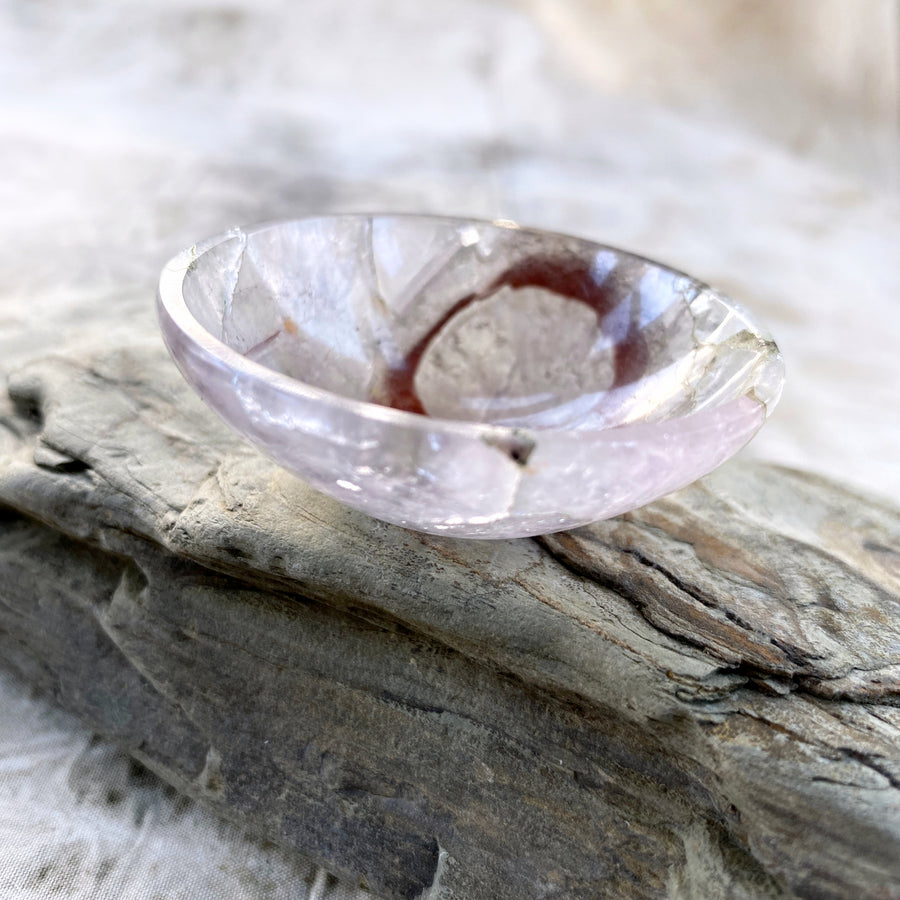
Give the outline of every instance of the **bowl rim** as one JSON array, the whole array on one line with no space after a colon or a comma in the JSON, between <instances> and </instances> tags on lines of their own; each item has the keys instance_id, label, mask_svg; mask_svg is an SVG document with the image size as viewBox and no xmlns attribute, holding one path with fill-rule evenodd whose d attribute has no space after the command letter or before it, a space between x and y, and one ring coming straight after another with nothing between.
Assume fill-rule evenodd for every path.
<instances>
[{"instance_id":1,"label":"bowl rim","mask_svg":"<svg viewBox=\"0 0 900 900\"><path fill-rule=\"evenodd\" d=\"M236 226L194 244L175 255L163 267L157 287L157 308L159 319L166 317L184 337L224 365L230 372L266 382L279 391L305 400L330 405L362 418L409 429L444 432L472 438L517 442L539 435L571 433L580 429L563 426L516 426L428 416L350 397L304 382L248 358L208 331L188 308L183 289L185 279L201 256L227 240L297 223L319 220L392 218L502 228L539 236L555 237L582 242L599 250L608 250L689 280L697 295L704 291L712 291L716 297L744 318L755 334L772 344L776 358L782 356L773 339L745 308L706 283L676 268L643 255L592 239L553 230L524 226L508 218L495 219L407 212L343 212L310 214L291 218L266 220L247 226ZM598 429L584 429L583 434L610 433L639 426L663 425L675 419L664 419L657 422L635 421ZM765 403L757 399L767 419L770 410ZM725 402L732 402L751 396L743 394ZM692 412L675 418L685 420L696 414Z\"/></svg>"}]
</instances>

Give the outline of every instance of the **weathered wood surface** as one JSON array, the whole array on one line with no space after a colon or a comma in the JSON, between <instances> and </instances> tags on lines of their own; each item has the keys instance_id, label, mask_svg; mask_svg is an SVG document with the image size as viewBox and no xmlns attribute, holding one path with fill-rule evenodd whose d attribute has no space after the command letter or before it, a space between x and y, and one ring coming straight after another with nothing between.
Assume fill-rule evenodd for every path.
<instances>
[{"instance_id":1,"label":"weathered wood surface","mask_svg":"<svg viewBox=\"0 0 900 900\"><path fill-rule=\"evenodd\" d=\"M366 518L316 494L232 437L189 393L157 342L147 339L114 351L85 349L12 367L0 417L0 503L7 508L0 545L0 644L3 658L174 784L223 813L390 897L900 897L900 514L809 475L740 460L679 494L620 519L540 540L464 542L419 535Z\"/></svg>"}]
</instances>

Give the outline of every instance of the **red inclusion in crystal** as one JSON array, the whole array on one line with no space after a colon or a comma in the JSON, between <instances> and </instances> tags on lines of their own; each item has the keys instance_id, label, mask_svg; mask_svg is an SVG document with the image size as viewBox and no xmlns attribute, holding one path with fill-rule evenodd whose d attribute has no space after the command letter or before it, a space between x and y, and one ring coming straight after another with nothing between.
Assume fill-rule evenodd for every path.
<instances>
[{"instance_id":1,"label":"red inclusion in crystal","mask_svg":"<svg viewBox=\"0 0 900 900\"><path fill-rule=\"evenodd\" d=\"M389 371L384 386L384 395L380 401L393 408L421 414L426 412L415 389L414 380L423 355L446 324L474 302L488 298L504 287L517 289L529 287L539 288L587 304L601 320L623 299L622 295L597 282L592 269L592 258L586 259L573 254L549 256L536 255L525 258L506 270L485 290L459 299L407 354L403 365ZM614 349L614 379L612 387L633 383L645 373L649 355L646 342L640 332L635 318L623 340Z\"/></svg>"}]
</instances>

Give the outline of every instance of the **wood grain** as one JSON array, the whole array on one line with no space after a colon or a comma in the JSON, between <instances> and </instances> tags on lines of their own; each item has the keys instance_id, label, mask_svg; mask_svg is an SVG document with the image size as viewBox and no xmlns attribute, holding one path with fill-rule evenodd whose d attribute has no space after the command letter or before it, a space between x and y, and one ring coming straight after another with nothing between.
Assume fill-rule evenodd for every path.
<instances>
[{"instance_id":1,"label":"wood grain","mask_svg":"<svg viewBox=\"0 0 900 900\"><path fill-rule=\"evenodd\" d=\"M239 442L191 396L157 344L140 342L112 352L41 359L13 370L0 419L0 501L7 509L0 561L0 625L4 659L180 788L226 815L389 897L900 897L900 514L811 475L739 460L690 488L628 516L539 540L468 542L420 535L371 520L316 494Z\"/></svg>"}]
</instances>

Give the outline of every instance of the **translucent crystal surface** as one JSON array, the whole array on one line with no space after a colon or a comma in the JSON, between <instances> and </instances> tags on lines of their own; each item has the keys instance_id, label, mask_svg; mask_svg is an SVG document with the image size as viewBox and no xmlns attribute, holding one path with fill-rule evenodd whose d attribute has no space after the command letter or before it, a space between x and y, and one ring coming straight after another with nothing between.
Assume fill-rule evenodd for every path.
<instances>
[{"instance_id":1,"label":"translucent crystal surface","mask_svg":"<svg viewBox=\"0 0 900 900\"><path fill-rule=\"evenodd\" d=\"M778 399L784 370L778 349L745 312L707 286L659 264L581 239L492 223L417 216L326 216L233 231L183 253L167 266L160 281L159 312L166 343L185 377L228 423L314 487L379 518L419 530L470 537L525 536L565 529L636 508L709 472L750 440Z\"/></svg>"}]
</instances>

